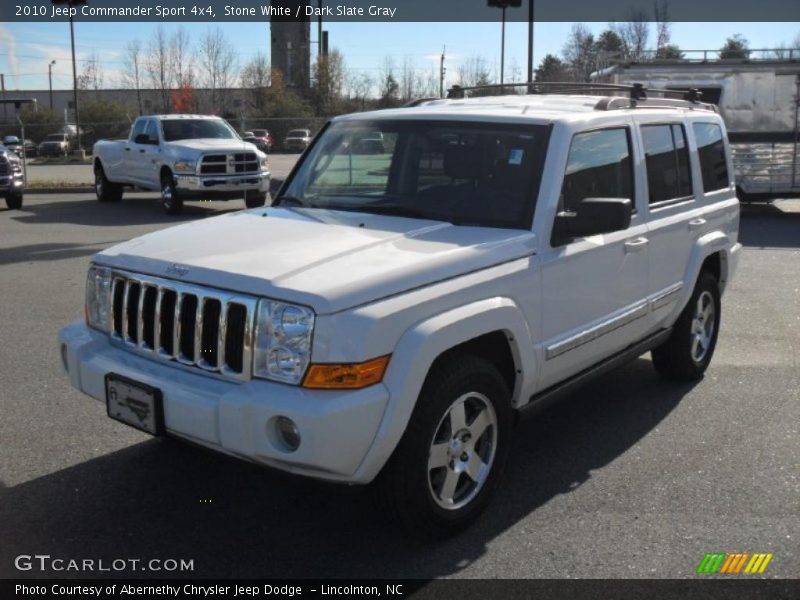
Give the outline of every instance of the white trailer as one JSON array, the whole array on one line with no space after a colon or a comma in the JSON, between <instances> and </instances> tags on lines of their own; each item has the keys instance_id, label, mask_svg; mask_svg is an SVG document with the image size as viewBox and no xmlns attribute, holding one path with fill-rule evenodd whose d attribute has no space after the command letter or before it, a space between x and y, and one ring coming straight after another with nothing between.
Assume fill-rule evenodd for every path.
<instances>
[{"instance_id":1,"label":"white trailer","mask_svg":"<svg viewBox=\"0 0 800 600\"><path fill-rule=\"evenodd\" d=\"M727 127L732 150L738 191L741 200L766 200L790 196L800 196L800 158L798 154L800 135L800 51L753 50L748 59L714 59L712 51L690 51L685 53L686 58L678 60L657 60L616 65L597 74L609 82L622 84L641 83L648 89L700 89L703 101L718 105Z\"/></svg>"}]
</instances>

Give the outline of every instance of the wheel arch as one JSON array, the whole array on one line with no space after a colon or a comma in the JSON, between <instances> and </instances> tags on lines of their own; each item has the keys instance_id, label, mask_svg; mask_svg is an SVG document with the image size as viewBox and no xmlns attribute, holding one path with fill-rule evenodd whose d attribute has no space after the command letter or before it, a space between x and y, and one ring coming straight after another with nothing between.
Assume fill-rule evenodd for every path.
<instances>
[{"instance_id":1,"label":"wheel arch","mask_svg":"<svg viewBox=\"0 0 800 600\"><path fill-rule=\"evenodd\" d=\"M676 309L676 316L683 309L691 296L701 272L709 272L715 276L720 286L720 292L724 291L729 278L730 253L734 243L726 234L720 231L715 231L700 237L696 242L691 253L683 284L683 293L682 300Z\"/></svg>"},{"instance_id":2,"label":"wheel arch","mask_svg":"<svg viewBox=\"0 0 800 600\"><path fill-rule=\"evenodd\" d=\"M386 409L374 441L358 470L357 479L368 481L377 475L391 455L405 431L425 380L433 368L448 356L460 351L465 351L488 359L499 368L507 382L513 381L511 392L511 403L514 408L528 398L535 382L536 362L529 326L521 310L511 298L495 297L468 304L432 317L414 325L403 334L395 347L384 381L390 393ZM499 349L499 356L489 357L490 351Z\"/></svg>"}]
</instances>

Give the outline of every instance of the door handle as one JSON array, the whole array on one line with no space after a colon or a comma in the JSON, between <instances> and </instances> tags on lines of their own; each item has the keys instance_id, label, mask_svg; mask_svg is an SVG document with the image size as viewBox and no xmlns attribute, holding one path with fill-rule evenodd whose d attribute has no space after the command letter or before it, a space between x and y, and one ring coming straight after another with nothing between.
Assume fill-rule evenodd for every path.
<instances>
[{"instance_id":1,"label":"door handle","mask_svg":"<svg viewBox=\"0 0 800 600\"><path fill-rule=\"evenodd\" d=\"M129 147L125 147L124 149L125 151L129 151L132 149Z\"/></svg>"},{"instance_id":2,"label":"door handle","mask_svg":"<svg viewBox=\"0 0 800 600\"><path fill-rule=\"evenodd\" d=\"M145 151L144 149L140 149L139 151L140 153L144 153Z\"/></svg>"},{"instance_id":3,"label":"door handle","mask_svg":"<svg viewBox=\"0 0 800 600\"><path fill-rule=\"evenodd\" d=\"M706 219L702 218L697 218L692 220L688 224L689 230L692 231L696 230L700 228L707 223Z\"/></svg>"},{"instance_id":4,"label":"door handle","mask_svg":"<svg viewBox=\"0 0 800 600\"><path fill-rule=\"evenodd\" d=\"M625 252L628 253L640 251L644 249L649 243L648 238L640 237L633 240L628 241L624 243Z\"/></svg>"}]
</instances>

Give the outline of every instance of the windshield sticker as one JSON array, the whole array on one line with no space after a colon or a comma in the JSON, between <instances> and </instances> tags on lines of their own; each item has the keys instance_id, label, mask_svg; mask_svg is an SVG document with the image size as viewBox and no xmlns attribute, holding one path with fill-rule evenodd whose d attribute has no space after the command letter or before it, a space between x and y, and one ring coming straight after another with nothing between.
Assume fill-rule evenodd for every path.
<instances>
[{"instance_id":1,"label":"windshield sticker","mask_svg":"<svg viewBox=\"0 0 800 600\"><path fill-rule=\"evenodd\" d=\"M521 165L523 160L524 153L524 149L512 149L509 154L508 164L513 165Z\"/></svg>"}]
</instances>

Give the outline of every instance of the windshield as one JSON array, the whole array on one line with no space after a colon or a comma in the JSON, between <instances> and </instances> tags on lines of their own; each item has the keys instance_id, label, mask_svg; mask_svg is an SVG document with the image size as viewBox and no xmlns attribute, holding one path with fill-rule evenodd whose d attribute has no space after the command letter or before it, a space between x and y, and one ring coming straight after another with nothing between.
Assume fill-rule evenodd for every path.
<instances>
[{"instance_id":1,"label":"windshield","mask_svg":"<svg viewBox=\"0 0 800 600\"><path fill-rule=\"evenodd\" d=\"M216 119L166 119L161 121L164 138L167 142L190 139L205 139L209 138L220 139L239 139L234 130L227 125L224 121Z\"/></svg>"},{"instance_id":2,"label":"windshield","mask_svg":"<svg viewBox=\"0 0 800 600\"><path fill-rule=\"evenodd\" d=\"M46 135L45 141L62 141L65 139L65 135L61 134L52 134L47 136Z\"/></svg>"},{"instance_id":3,"label":"windshield","mask_svg":"<svg viewBox=\"0 0 800 600\"><path fill-rule=\"evenodd\" d=\"M266 137L268 134L267 130L257 129L251 131L255 137Z\"/></svg>"},{"instance_id":4,"label":"windshield","mask_svg":"<svg viewBox=\"0 0 800 600\"><path fill-rule=\"evenodd\" d=\"M287 135L287 137L308 137L310 132L307 130L290 130Z\"/></svg>"},{"instance_id":5,"label":"windshield","mask_svg":"<svg viewBox=\"0 0 800 600\"><path fill-rule=\"evenodd\" d=\"M284 193L275 203L280 205L380 213L446 221L456 224L528 229L531 225L535 200L541 176L548 129L546 125L468 123L441 121L380 120L373 122L346 121L332 124L315 144Z\"/></svg>"}]
</instances>

